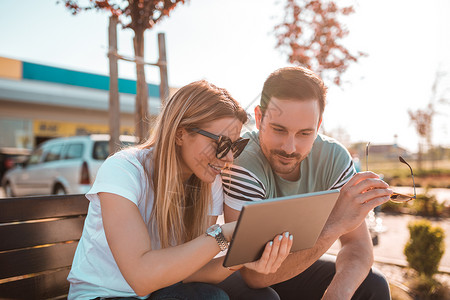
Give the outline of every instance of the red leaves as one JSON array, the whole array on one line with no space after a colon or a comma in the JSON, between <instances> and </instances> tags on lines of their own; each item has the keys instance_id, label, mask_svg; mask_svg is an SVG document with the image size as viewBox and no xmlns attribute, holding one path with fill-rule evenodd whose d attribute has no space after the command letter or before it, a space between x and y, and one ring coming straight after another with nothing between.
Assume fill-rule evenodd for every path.
<instances>
[{"instance_id":1,"label":"red leaves","mask_svg":"<svg viewBox=\"0 0 450 300\"><path fill-rule=\"evenodd\" d=\"M78 5L76 1L67 1L64 3L66 8L74 15L75 15L80 11L82 10ZM58 1L57 3L59 3Z\"/></svg>"},{"instance_id":2,"label":"red leaves","mask_svg":"<svg viewBox=\"0 0 450 300\"><path fill-rule=\"evenodd\" d=\"M111 7L111 6L107 0L102 0L104 1L99 0L97 1L95 1L95 3L97 7L102 9L103 8L107 8Z\"/></svg>"},{"instance_id":3,"label":"red leaves","mask_svg":"<svg viewBox=\"0 0 450 300\"><path fill-rule=\"evenodd\" d=\"M184 3L186 0L140 0L138 1L128 0L129 5L125 11L125 15L131 16L131 22L124 27L130 27L135 31L144 29L144 30L152 27L164 17L169 15L171 10L175 8L178 3Z\"/></svg>"},{"instance_id":4,"label":"red leaves","mask_svg":"<svg viewBox=\"0 0 450 300\"><path fill-rule=\"evenodd\" d=\"M416 128L417 133L422 137L425 138L429 137L430 131L431 133L433 114L434 116L434 111L433 107L430 103L426 109L417 109L415 112L408 110L408 113L410 117L411 123L413 123Z\"/></svg>"},{"instance_id":5,"label":"red leaves","mask_svg":"<svg viewBox=\"0 0 450 300\"><path fill-rule=\"evenodd\" d=\"M341 76L346 70L351 62L357 62L358 58L366 55L360 52L353 56L344 46L339 43L341 39L348 35L348 31L339 21L342 15L348 15L354 12L353 6L339 8L335 1L329 0L287 0L285 8L285 19L283 23L275 27L274 31L278 40L276 47L287 53L289 62L302 65L311 69L317 73L332 80L335 84L340 85L341 81Z\"/></svg>"},{"instance_id":6,"label":"red leaves","mask_svg":"<svg viewBox=\"0 0 450 300\"><path fill-rule=\"evenodd\" d=\"M125 28L129 27L136 31L141 31L152 27L164 17L169 15L171 11L175 8L178 3L185 3L186 0L89 0L89 2L83 6L78 5L79 0L63 0L66 6L72 14L76 14L84 10L96 9L109 11L113 15L125 17L119 20Z\"/></svg>"}]
</instances>

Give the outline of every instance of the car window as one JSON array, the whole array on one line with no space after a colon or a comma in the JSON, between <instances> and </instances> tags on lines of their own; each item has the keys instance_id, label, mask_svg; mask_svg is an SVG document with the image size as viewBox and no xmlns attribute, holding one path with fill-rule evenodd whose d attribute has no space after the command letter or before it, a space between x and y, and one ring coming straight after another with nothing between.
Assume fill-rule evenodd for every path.
<instances>
[{"instance_id":1,"label":"car window","mask_svg":"<svg viewBox=\"0 0 450 300\"><path fill-rule=\"evenodd\" d=\"M109 142L107 141L98 141L94 143L93 152L93 158L99 160L105 160L109 155Z\"/></svg>"},{"instance_id":2,"label":"car window","mask_svg":"<svg viewBox=\"0 0 450 300\"><path fill-rule=\"evenodd\" d=\"M30 157L27 163L27 165L30 165L39 163L40 160L43 152L43 149L41 148L39 148L33 152Z\"/></svg>"},{"instance_id":3,"label":"car window","mask_svg":"<svg viewBox=\"0 0 450 300\"><path fill-rule=\"evenodd\" d=\"M132 146L136 144L136 142L124 141L121 142L121 143L123 147L127 147Z\"/></svg>"},{"instance_id":4,"label":"car window","mask_svg":"<svg viewBox=\"0 0 450 300\"><path fill-rule=\"evenodd\" d=\"M70 144L67 148L67 150L64 157L66 159L70 159L81 158L82 156L84 145L82 144Z\"/></svg>"},{"instance_id":5,"label":"car window","mask_svg":"<svg viewBox=\"0 0 450 300\"><path fill-rule=\"evenodd\" d=\"M109 155L110 154L109 149L109 142L107 141L96 141L94 144L93 150L93 154L92 155L94 159L101 160L105 160ZM123 141L121 143L121 148L124 148L133 145L135 145L135 142Z\"/></svg>"},{"instance_id":6,"label":"car window","mask_svg":"<svg viewBox=\"0 0 450 300\"><path fill-rule=\"evenodd\" d=\"M62 144L58 144L60 145L55 145L51 147L48 151L46 156L44 160L44 162L47 162L59 160L61 157Z\"/></svg>"}]
</instances>

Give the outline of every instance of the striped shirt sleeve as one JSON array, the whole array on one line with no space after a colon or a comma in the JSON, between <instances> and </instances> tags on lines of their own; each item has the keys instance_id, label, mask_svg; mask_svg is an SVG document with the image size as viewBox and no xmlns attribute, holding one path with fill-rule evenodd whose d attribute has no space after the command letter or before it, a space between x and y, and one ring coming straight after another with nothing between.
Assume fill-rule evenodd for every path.
<instances>
[{"instance_id":1,"label":"striped shirt sleeve","mask_svg":"<svg viewBox=\"0 0 450 300\"><path fill-rule=\"evenodd\" d=\"M227 169L222 172L222 181L224 193L225 203L227 205L231 208L240 211L245 202L261 200L265 199L266 189L264 185L257 177L254 173L240 166L233 165L232 167Z\"/></svg>"},{"instance_id":2,"label":"striped shirt sleeve","mask_svg":"<svg viewBox=\"0 0 450 300\"><path fill-rule=\"evenodd\" d=\"M339 189L343 187L356 173L356 171L352 160L349 160L349 161L345 167L344 167L342 172L341 172L340 176L338 176L336 180L331 186L329 189Z\"/></svg>"}]
</instances>

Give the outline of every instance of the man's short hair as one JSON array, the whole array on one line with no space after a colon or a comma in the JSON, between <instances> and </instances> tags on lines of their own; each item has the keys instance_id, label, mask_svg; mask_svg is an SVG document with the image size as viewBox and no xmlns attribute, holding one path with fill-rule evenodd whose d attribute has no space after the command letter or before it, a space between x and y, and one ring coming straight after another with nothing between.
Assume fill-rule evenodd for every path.
<instances>
[{"instance_id":1,"label":"man's short hair","mask_svg":"<svg viewBox=\"0 0 450 300\"><path fill-rule=\"evenodd\" d=\"M322 81L315 73L308 69L303 67L286 67L277 70L270 74L264 84L261 96L260 106L263 114L264 114L272 97L284 100L285 99L290 99L303 101L305 100L318 99L320 108L320 117L323 114L326 101L326 93L327 89Z\"/></svg>"}]
</instances>

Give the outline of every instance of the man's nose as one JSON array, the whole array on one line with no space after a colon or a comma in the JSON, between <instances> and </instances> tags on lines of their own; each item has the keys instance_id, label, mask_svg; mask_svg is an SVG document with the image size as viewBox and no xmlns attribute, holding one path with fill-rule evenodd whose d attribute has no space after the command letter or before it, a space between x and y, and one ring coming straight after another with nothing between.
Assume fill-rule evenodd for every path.
<instances>
[{"instance_id":1,"label":"man's nose","mask_svg":"<svg viewBox=\"0 0 450 300\"><path fill-rule=\"evenodd\" d=\"M296 151L295 142L295 137L290 135L285 139L284 140L281 149L287 153L288 154L294 153Z\"/></svg>"}]
</instances>

